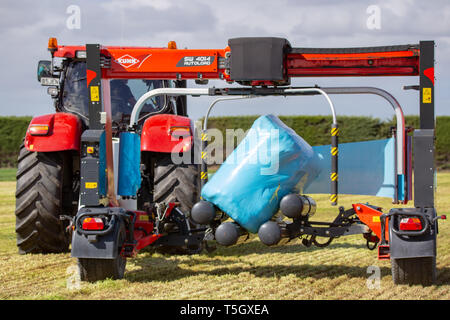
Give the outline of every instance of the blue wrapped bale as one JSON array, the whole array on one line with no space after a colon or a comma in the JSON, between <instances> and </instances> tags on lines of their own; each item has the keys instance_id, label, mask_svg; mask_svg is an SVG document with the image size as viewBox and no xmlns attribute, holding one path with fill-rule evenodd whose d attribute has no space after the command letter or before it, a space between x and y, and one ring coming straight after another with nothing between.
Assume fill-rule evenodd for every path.
<instances>
[{"instance_id":1,"label":"blue wrapped bale","mask_svg":"<svg viewBox=\"0 0 450 320\"><path fill-rule=\"evenodd\" d=\"M277 117L273 115L266 115L258 118L253 124L247 135L225 161L203 188L201 195L203 199L211 202L227 214L249 232L256 233L261 225L270 219L278 211L281 198L285 195L304 185L307 181L311 181L319 172L314 163L314 152L311 146L286 125Z\"/></svg>"}]
</instances>

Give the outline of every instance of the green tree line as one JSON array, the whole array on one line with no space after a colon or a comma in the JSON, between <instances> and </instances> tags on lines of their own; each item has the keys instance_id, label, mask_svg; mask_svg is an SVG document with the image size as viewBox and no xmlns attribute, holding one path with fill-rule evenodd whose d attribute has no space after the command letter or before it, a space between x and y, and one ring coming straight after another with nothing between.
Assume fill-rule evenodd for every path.
<instances>
[{"instance_id":1,"label":"green tree line","mask_svg":"<svg viewBox=\"0 0 450 320\"><path fill-rule=\"evenodd\" d=\"M21 144L30 121L31 121L31 117L17 117L12 116L8 117L0 117L0 167L16 167L19 148Z\"/></svg>"},{"instance_id":2,"label":"green tree line","mask_svg":"<svg viewBox=\"0 0 450 320\"><path fill-rule=\"evenodd\" d=\"M382 121L378 118L354 116L337 116L340 132L339 141L340 143L372 140L388 138L392 136L392 130L396 125L395 119L387 121ZM279 116L280 120L293 129L312 146L323 145L330 144L330 131L332 120L331 116ZM450 116L438 116L436 119L436 156L437 166L442 169L450 169ZM225 134L225 129L236 129L240 128L245 131L251 127L253 123L259 116L255 115L253 116L227 117L212 117L208 119L208 128L216 128L220 130ZM406 127L415 128L419 128L419 116L405 116L405 123Z\"/></svg>"},{"instance_id":3,"label":"green tree line","mask_svg":"<svg viewBox=\"0 0 450 320\"><path fill-rule=\"evenodd\" d=\"M364 141L376 139L383 139L391 136L391 128L395 127L395 119L387 121L382 121L379 119L370 117L340 116L338 120L340 131L340 142L344 143L347 142ZM15 167L17 163L17 155L31 117L0 117L0 167ZM331 116L280 116L280 118L285 124L293 129L311 145L324 145L330 143L330 133ZM438 116L436 119L436 158L438 166L445 169L450 169L450 116ZM208 128L216 128L221 130L225 135L225 129L236 129L240 128L244 130L249 129L258 116L223 117L213 117L208 120ZM419 128L419 116L406 116L406 127Z\"/></svg>"}]
</instances>

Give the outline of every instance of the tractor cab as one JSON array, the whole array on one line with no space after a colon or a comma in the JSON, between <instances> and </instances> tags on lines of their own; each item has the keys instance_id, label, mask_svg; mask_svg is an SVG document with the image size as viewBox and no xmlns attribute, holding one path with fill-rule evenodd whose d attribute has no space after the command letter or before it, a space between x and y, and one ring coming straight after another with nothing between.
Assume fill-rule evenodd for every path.
<instances>
[{"instance_id":1,"label":"tractor cab","mask_svg":"<svg viewBox=\"0 0 450 320\"><path fill-rule=\"evenodd\" d=\"M126 160L119 161L119 146L125 139L122 134L128 130L132 110L138 99L147 92L160 89L184 88L187 82L182 79L170 79L161 76L153 77L143 74L130 74L125 71L134 67L129 63L143 63L145 58L131 58L123 54L113 59L107 55L110 48L123 51L123 47L103 47L96 64L101 80L97 87L91 87L95 80L90 69L86 46L59 46L55 38L50 38L48 47L52 59L39 61L37 67L37 79L47 90L53 101L54 113L34 117L31 121L20 150L19 171L17 187L24 190L17 192L17 243L20 253L67 252L72 241L71 227L74 218L83 206L84 196L92 192L100 194L99 189L103 187L111 198L101 195L102 201L98 206L108 206L108 201L126 203L127 208L146 212L156 203L178 202L180 209L179 222L161 223L160 228L176 232L188 228L185 216L199 199L199 193L197 187L199 166L193 163L173 163L172 155L191 151L193 144L192 122L187 116L186 98L163 95L146 100L133 129L137 136L135 158L138 163L139 177L137 193L131 196L123 196L117 193L120 180L117 174L121 171L126 175L126 170L119 170L119 166L124 164ZM94 164L103 166L99 170L104 180L86 182L83 166L87 162L86 157L95 157ZM101 73L110 68L112 63L118 65L123 72L105 78ZM98 138L96 147L84 147L85 143L90 144L92 129L104 132ZM200 242L195 245L179 249L185 253L198 250ZM27 200L31 193L41 199L35 202ZM171 244L163 244L160 250L170 249ZM45 230L37 229L35 225L42 225ZM48 226L53 232L46 231ZM180 145L180 139L186 142Z\"/></svg>"},{"instance_id":2,"label":"tractor cab","mask_svg":"<svg viewBox=\"0 0 450 320\"><path fill-rule=\"evenodd\" d=\"M89 127L89 95L87 83L86 68L86 59L64 59L59 67L52 67L59 72L51 74L52 61L39 61L38 66L38 80L43 86L48 85L48 92L54 100L56 110L77 115L86 127ZM174 81L168 80L126 79L110 79L110 91L112 126L117 135L121 130L129 121L132 109L138 99L145 93L158 88L171 88L177 85ZM148 117L159 113L176 114L186 116L186 110L174 99L170 99L166 96L159 96L147 101L140 115L139 123L141 126Z\"/></svg>"}]
</instances>

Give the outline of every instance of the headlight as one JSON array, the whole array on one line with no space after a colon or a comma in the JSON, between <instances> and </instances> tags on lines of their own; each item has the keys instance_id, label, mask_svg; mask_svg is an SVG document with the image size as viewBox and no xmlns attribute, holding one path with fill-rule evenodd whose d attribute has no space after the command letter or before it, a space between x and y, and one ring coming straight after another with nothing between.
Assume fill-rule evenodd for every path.
<instances>
[{"instance_id":1,"label":"headlight","mask_svg":"<svg viewBox=\"0 0 450 320\"><path fill-rule=\"evenodd\" d=\"M47 88L47 92L52 98L56 98L58 96L59 92L58 88L56 87L49 87Z\"/></svg>"},{"instance_id":2,"label":"headlight","mask_svg":"<svg viewBox=\"0 0 450 320\"><path fill-rule=\"evenodd\" d=\"M49 131L49 126L47 125L36 124L32 124L29 128L29 134L35 136L40 136L47 135Z\"/></svg>"}]
</instances>

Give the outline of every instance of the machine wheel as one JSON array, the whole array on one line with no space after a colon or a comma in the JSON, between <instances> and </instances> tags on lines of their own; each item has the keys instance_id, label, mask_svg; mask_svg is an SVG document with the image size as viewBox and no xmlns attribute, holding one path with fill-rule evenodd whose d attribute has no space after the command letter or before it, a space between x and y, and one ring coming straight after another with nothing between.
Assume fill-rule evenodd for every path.
<instances>
[{"instance_id":1,"label":"machine wheel","mask_svg":"<svg viewBox=\"0 0 450 320\"><path fill-rule=\"evenodd\" d=\"M70 240L69 233L65 231L66 224L58 218L63 214L73 214L65 211L72 203L70 198L70 204L64 204L63 191L66 185L71 186L72 181L63 181L71 179L71 167L68 163L68 158L61 152L54 152L44 153L28 151L23 144L19 151L16 190L16 210L15 208L17 244L20 254L33 253L59 253L68 251ZM64 171L70 169L70 175Z\"/></svg>"},{"instance_id":2,"label":"machine wheel","mask_svg":"<svg viewBox=\"0 0 450 320\"><path fill-rule=\"evenodd\" d=\"M154 173L154 200L156 203L163 202L167 203L172 202L176 202L180 203L180 208L185 214L189 213L194 204L199 200L199 189L198 180L199 166L194 164L181 164L177 165L172 163L169 155L159 159L156 163Z\"/></svg>"},{"instance_id":3,"label":"machine wheel","mask_svg":"<svg viewBox=\"0 0 450 320\"><path fill-rule=\"evenodd\" d=\"M391 263L393 282L396 284L401 284L418 285L428 286L433 284L436 278L436 257L422 257L420 258L413 258L391 259Z\"/></svg>"},{"instance_id":4,"label":"machine wheel","mask_svg":"<svg viewBox=\"0 0 450 320\"><path fill-rule=\"evenodd\" d=\"M125 227L123 223L121 223L119 234L118 247L118 253L116 259L106 259L84 258L78 258L78 265L80 276L81 281L85 281L92 282L103 280L110 278L115 280L118 279L122 279L124 275L126 266L126 258L122 257L120 253L122 246L125 241L126 237L126 231Z\"/></svg>"},{"instance_id":5,"label":"machine wheel","mask_svg":"<svg viewBox=\"0 0 450 320\"><path fill-rule=\"evenodd\" d=\"M172 202L178 202L181 210L185 215L189 214L194 204L200 200L200 187L198 182L199 166L195 164L173 164L169 155L157 160L155 165L154 174L154 201L157 203L163 202L167 203ZM196 254L202 251L203 247L201 244L197 246L190 246L187 248L183 248L166 246L162 246L157 249L158 252L170 254Z\"/></svg>"}]
</instances>

